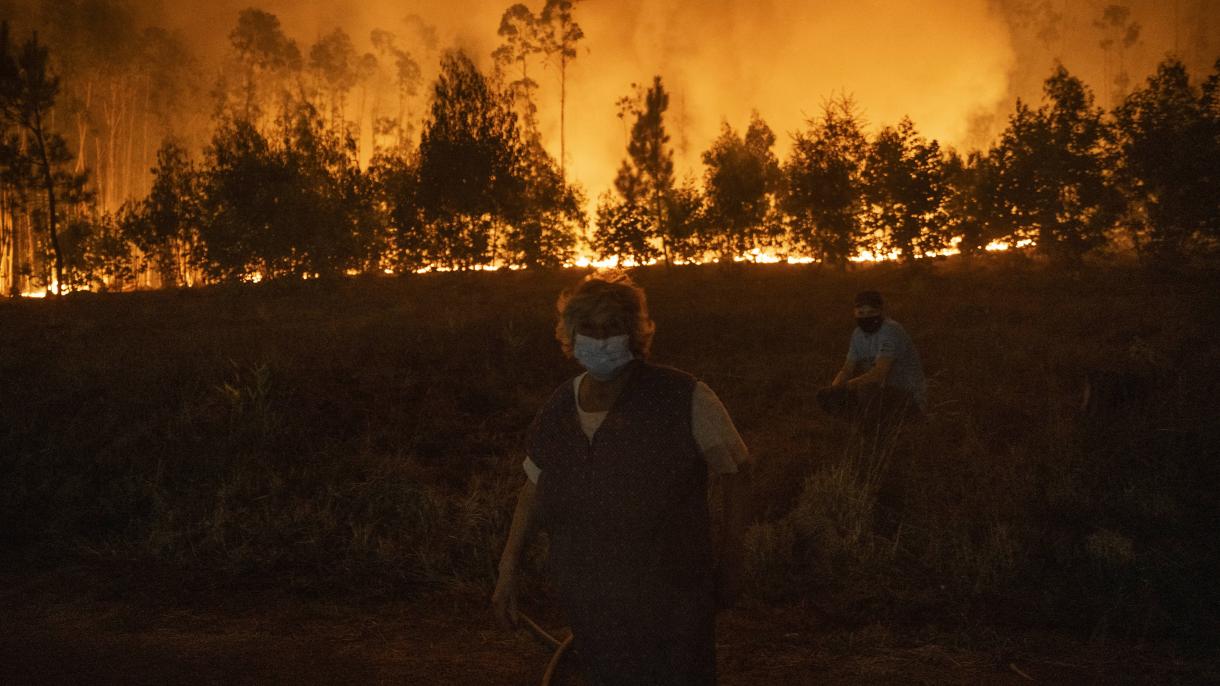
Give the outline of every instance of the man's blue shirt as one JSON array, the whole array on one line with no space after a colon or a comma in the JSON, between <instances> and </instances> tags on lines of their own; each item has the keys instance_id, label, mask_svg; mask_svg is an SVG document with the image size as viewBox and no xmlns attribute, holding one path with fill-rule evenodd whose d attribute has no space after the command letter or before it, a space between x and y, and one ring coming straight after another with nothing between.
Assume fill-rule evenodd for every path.
<instances>
[{"instance_id":1,"label":"man's blue shirt","mask_svg":"<svg viewBox=\"0 0 1220 686\"><path fill-rule=\"evenodd\" d=\"M886 357L894 360L884 385L903 389L911 393L921 410L926 410L926 383L919 356L910 337L899 323L886 317L878 330L870 335L857 327L853 330L847 357L848 362L855 364L855 374L863 373L874 366L878 357Z\"/></svg>"}]
</instances>

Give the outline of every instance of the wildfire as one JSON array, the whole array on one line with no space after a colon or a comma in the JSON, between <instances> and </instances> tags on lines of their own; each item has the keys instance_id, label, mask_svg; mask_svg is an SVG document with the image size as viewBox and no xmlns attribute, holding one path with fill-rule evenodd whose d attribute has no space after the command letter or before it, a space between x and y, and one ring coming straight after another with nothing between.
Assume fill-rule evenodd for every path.
<instances>
[{"instance_id":1,"label":"wildfire","mask_svg":"<svg viewBox=\"0 0 1220 686\"><path fill-rule=\"evenodd\" d=\"M817 262L815 258L805 255L783 254L756 248L732 258L734 263L775 264L811 264ZM654 258L641 263L631 258L620 259L616 257L601 259L588 255L582 255L562 266L567 269L633 268L656 265L660 262ZM849 260L856 263L878 263L897 260L902 256L896 251L877 253L867 249L863 249ZM1031 247L1035 244L1032 239L1022 239L1012 243L994 240L985 246L987 252L1000 252ZM27 298L43 298L59 292L58 283L53 281L49 287L22 291L19 296ZM922 254L920 258L960 255L958 246L962 240L959 236L951 241L951 247L938 251ZM505 265L497 263L488 265L475 265L467 270L492 272L504 269L516 271L524 268L517 265ZM720 263L720 257L703 260L673 260L676 265ZM446 265L417 269L414 273L459 271ZM259 283L264 280L263 273L255 271L246 275L242 280L247 283ZM394 269L384 268L379 270L386 275L393 275L397 273ZM302 280L317 279L316 275L307 274L302 276ZM357 276L359 272L347 269L347 276ZM90 290L87 286L77 290Z\"/></svg>"}]
</instances>

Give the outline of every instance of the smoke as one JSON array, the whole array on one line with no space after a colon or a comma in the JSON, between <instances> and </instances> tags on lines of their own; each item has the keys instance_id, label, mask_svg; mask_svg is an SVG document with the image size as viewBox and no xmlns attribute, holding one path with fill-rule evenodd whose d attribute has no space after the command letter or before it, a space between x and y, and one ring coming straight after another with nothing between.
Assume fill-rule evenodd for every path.
<instances>
[{"instance_id":1,"label":"smoke","mask_svg":"<svg viewBox=\"0 0 1220 686\"><path fill-rule=\"evenodd\" d=\"M964 140L974 113L993 110L1005 98L1014 56L1004 19L983 0L938 0L934 2L814 2L787 0L677 2L673 0L591 0L576 3L575 15L585 34L567 74L567 166L571 175L595 193L609 187L626 143L626 127L616 114L615 101L660 74L671 97L667 120L680 172L701 174L700 154L716 136L723 120L741 130L756 109L777 133L783 154L792 133L820 111L823 100L839 92L853 95L869 121L882 126L909 115L926 135L956 144ZM408 13L418 13L437 25L444 43L460 45L489 68L488 54L499 44L495 29L508 2L481 0L462 3L348 3L331 10L364 28L399 21ZM540 83L540 122L547 147L558 156L560 148L559 75L553 67L534 70ZM286 28L308 30L312 14L284 16Z\"/></svg>"},{"instance_id":2,"label":"smoke","mask_svg":"<svg viewBox=\"0 0 1220 686\"><path fill-rule=\"evenodd\" d=\"M575 17L585 34L567 71L567 170L594 195L608 188L625 148L627 127L616 115L615 101L660 74L671 96L667 120L680 174L701 174L700 156L725 121L741 130L756 109L777 133L781 157L786 154L791 133L801 129L831 95L851 94L874 130L908 115L924 135L956 147L984 147L1002 127L1017 97L1037 102L1042 83L1057 60L1092 85L1099 104L1109 107L1122 97L1119 73L1135 88L1168 52L1184 57L1196 78L1203 78L1220 52L1220 14L1212 10L1214 0L1137 0L1080 3L1067 0L700 0L576 0ZM419 20L435 29L440 48L461 47L490 71L490 52L500 43L495 31L511 0L424 1L420 0L197 0L170 3L163 0L110 0L132 5L141 21L179 30L213 74L219 71L238 12L252 4L278 16L287 34L297 40L303 51L335 27L345 28L361 51L369 50L372 29L390 30L414 54L428 80L436 74L438 51L421 45ZM559 69L537 62L531 72L540 83L539 121L547 148L558 157L560 149ZM1122 26L1100 27L1097 22L1111 5L1128 8ZM26 4L20 0L0 0L0 10L11 12ZM540 10L544 0L526 0L532 10Z\"/></svg>"}]
</instances>

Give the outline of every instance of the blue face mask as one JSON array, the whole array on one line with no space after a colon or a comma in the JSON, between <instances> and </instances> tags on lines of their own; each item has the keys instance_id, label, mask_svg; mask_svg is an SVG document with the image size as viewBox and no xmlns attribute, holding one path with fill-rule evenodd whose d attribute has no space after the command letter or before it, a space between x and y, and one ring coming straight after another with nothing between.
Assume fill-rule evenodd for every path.
<instances>
[{"instance_id":1,"label":"blue face mask","mask_svg":"<svg viewBox=\"0 0 1220 686\"><path fill-rule=\"evenodd\" d=\"M573 353L578 362L597 380L608 381L625 365L635 359L629 347L629 336L624 334L603 339L592 338L581 334L576 334L573 344Z\"/></svg>"}]
</instances>

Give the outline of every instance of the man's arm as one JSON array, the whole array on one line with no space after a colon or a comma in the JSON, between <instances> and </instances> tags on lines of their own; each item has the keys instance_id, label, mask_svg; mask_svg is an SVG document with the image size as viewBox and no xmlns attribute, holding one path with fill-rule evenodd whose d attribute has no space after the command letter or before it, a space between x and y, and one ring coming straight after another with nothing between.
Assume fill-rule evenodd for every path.
<instances>
[{"instance_id":1,"label":"man's arm","mask_svg":"<svg viewBox=\"0 0 1220 686\"><path fill-rule=\"evenodd\" d=\"M536 506L536 485L527 479L518 495L507 540L501 557L497 582L492 600L493 608L498 619L504 628L515 628L518 622L517 603L517 588L520 562L534 529Z\"/></svg>"},{"instance_id":2,"label":"man's arm","mask_svg":"<svg viewBox=\"0 0 1220 686\"><path fill-rule=\"evenodd\" d=\"M847 382L854 370L855 366L855 361L851 359L847 359L842 367L837 373L830 386L839 386Z\"/></svg>"},{"instance_id":3,"label":"man's arm","mask_svg":"<svg viewBox=\"0 0 1220 686\"><path fill-rule=\"evenodd\" d=\"M884 384L893 365L894 358L890 357L879 357L876 360L875 364L866 372L847 381L846 386L854 388L867 385L880 385Z\"/></svg>"}]
</instances>

